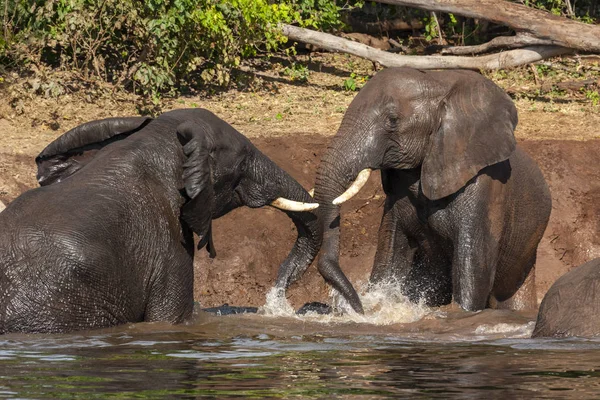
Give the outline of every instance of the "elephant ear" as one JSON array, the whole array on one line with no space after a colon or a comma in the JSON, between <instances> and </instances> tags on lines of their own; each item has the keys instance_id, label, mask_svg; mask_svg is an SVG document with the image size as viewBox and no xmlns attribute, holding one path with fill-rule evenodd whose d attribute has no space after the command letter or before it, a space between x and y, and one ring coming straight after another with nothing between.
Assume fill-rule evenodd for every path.
<instances>
[{"instance_id":1,"label":"elephant ear","mask_svg":"<svg viewBox=\"0 0 600 400\"><path fill-rule=\"evenodd\" d=\"M89 122L72 129L61 136L48 145L35 159L38 168L37 179L42 187L63 180L77 171L93 159L96 153L105 146L115 141L123 139L143 128L152 119L148 117L124 117L122 118L111 118Z\"/></svg>"},{"instance_id":2,"label":"elephant ear","mask_svg":"<svg viewBox=\"0 0 600 400\"><path fill-rule=\"evenodd\" d=\"M206 122L199 120L182 122L177 128L177 134L187 159L183 166L183 180L186 193L190 200L182 208L181 217L200 238L198 250L206 245L212 259L216 254L212 240L212 218L215 201L212 174L211 155L215 149L214 133L212 127Z\"/></svg>"},{"instance_id":3,"label":"elephant ear","mask_svg":"<svg viewBox=\"0 0 600 400\"><path fill-rule=\"evenodd\" d=\"M498 86L484 78L470 75L470 81L460 81L442 102L440 111L441 121L438 130L432 133L429 148L422 166L421 179L421 188L424 195L431 200L437 200L457 192L483 168L508 159L516 147L514 132L517 122L517 111L511 99Z\"/></svg>"}]
</instances>

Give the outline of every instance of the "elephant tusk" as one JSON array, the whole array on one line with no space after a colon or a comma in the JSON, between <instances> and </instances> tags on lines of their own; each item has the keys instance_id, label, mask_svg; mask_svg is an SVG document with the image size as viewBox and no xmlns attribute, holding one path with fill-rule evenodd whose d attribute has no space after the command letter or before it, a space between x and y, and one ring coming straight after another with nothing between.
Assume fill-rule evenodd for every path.
<instances>
[{"instance_id":1,"label":"elephant tusk","mask_svg":"<svg viewBox=\"0 0 600 400\"><path fill-rule=\"evenodd\" d=\"M315 188L313 188L308 192L311 197L314 197Z\"/></svg>"},{"instance_id":2,"label":"elephant tusk","mask_svg":"<svg viewBox=\"0 0 600 400\"><path fill-rule=\"evenodd\" d=\"M317 203L311 203L299 202L291 200L281 197L279 197L270 204L272 206L282 210L291 211L299 211L297 212L306 211L310 211L318 208L319 204Z\"/></svg>"},{"instance_id":3,"label":"elephant tusk","mask_svg":"<svg viewBox=\"0 0 600 400\"><path fill-rule=\"evenodd\" d=\"M370 168L366 168L359 173L356 179L348 189L340 196L333 200L333 205L339 205L347 201L357 194L367 182L372 170Z\"/></svg>"}]
</instances>

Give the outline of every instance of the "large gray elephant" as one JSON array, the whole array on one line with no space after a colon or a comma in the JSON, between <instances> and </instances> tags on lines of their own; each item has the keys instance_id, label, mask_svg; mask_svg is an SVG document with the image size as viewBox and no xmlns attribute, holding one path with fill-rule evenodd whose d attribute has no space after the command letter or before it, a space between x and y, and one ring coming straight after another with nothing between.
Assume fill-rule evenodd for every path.
<instances>
[{"instance_id":1,"label":"large gray elephant","mask_svg":"<svg viewBox=\"0 0 600 400\"><path fill-rule=\"evenodd\" d=\"M511 99L490 80L472 71L420 71L408 68L388 68L375 75L361 90L350 105L322 160L317 173L314 197L320 205L318 211L322 248L317 268L322 271L339 271L340 205L358 192L373 169L379 169L386 197L374 264L370 279L371 284L396 279L413 302L423 299L431 306L446 304L453 300L466 310L479 310L489 306L517 309L535 307L534 267L537 246L547 225L551 208L551 198L543 176L534 161L517 146L513 132L517 124L517 112ZM364 312L357 294L349 290L347 299L356 312Z\"/></svg>"},{"instance_id":2,"label":"large gray elephant","mask_svg":"<svg viewBox=\"0 0 600 400\"><path fill-rule=\"evenodd\" d=\"M280 266L277 286L283 288L299 277L312 261L313 248L318 246L316 234L316 216L308 211L318 207L302 186L253 146L250 141L207 109L169 111L156 119L142 117L112 118L90 122L74 128L50 144L36 159L40 187L26 192L12 202L0 215L0 332L61 332L110 326L128 322L149 321L181 322L191 315L193 304L193 231L200 236L199 248L206 245L213 256L214 248L211 238L211 221L240 206L257 207L270 205L283 209L296 225L298 237L289 255Z\"/></svg>"},{"instance_id":3,"label":"large gray elephant","mask_svg":"<svg viewBox=\"0 0 600 400\"><path fill-rule=\"evenodd\" d=\"M600 336L600 258L596 258L570 271L559 278L550 288L543 299L538 313L536 325L532 337L563 337L580 336L585 337Z\"/></svg>"}]
</instances>

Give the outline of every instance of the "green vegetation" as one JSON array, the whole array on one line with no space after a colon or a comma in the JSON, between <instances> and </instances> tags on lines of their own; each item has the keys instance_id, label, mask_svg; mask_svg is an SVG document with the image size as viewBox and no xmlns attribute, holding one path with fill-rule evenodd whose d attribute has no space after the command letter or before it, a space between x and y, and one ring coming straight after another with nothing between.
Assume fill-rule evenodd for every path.
<instances>
[{"instance_id":1,"label":"green vegetation","mask_svg":"<svg viewBox=\"0 0 600 400\"><path fill-rule=\"evenodd\" d=\"M9 70L28 77L31 92L48 97L55 97L64 93L106 82L144 96L156 104L161 96L175 94L199 87L227 87L234 76L231 72L246 59L286 50L285 57L295 54L286 39L277 29L278 23L289 23L320 30L344 30L344 15L356 11L366 19L377 21L398 18L408 21L420 18L424 27L415 39L423 39L426 43L436 41L440 31L449 44L478 44L490 39L490 35L507 34L508 30L491 34L488 23L449 14L437 13L440 28L429 12L415 9L354 0L59 0L0 0L2 27L0 31L0 85L4 82ZM600 16L600 6L596 0L523 0L526 5L591 23ZM306 84L311 73L307 67L294 61L281 72L290 80ZM342 87L348 91L358 91L364 82L364 77L351 76L343 81ZM397 38L399 42L419 47L424 43L410 37ZM68 74L51 78L51 72ZM542 76L548 71L538 70Z\"/></svg>"},{"instance_id":2,"label":"green vegetation","mask_svg":"<svg viewBox=\"0 0 600 400\"><path fill-rule=\"evenodd\" d=\"M600 95L598 91L596 90L586 90L582 89L587 99L591 101L593 106L598 106L600 103Z\"/></svg>"},{"instance_id":3,"label":"green vegetation","mask_svg":"<svg viewBox=\"0 0 600 400\"><path fill-rule=\"evenodd\" d=\"M358 90L365 84L369 77L367 76L361 76L353 72L352 72L349 78L345 79L343 82L342 87L343 87L345 91L354 91Z\"/></svg>"},{"instance_id":4,"label":"green vegetation","mask_svg":"<svg viewBox=\"0 0 600 400\"><path fill-rule=\"evenodd\" d=\"M301 64L296 63L292 63L291 66L284 68L283 74L289 77L293 81L303 82L307 82L309 77L310 73L309 69L305 66Z\"/></svg>"},{"instance_id":5,"label":"green vegetation","mask_svg":"<svg viewBox=\"0 0 600 400\"><path fill-rule=\"evenodd\" d=\"M0 34L0 57L3 64L37 73L49 68L76 72L83 81L97 79L122 85L156 99L159 94L197 83L226 86L229 82L231 69L239 65L242 58L255 56L260 52L271 52L281 47L287 40L276 28L278 23L293 23L314 28L331 28L340 24L338 8L334 0L287 0L275 2L264 0L144 0L47 0L0 0L0 9L4 10L4 28ZM60 94L60 88L51 88L53 94Z\"/></svg>"}]
</instances>

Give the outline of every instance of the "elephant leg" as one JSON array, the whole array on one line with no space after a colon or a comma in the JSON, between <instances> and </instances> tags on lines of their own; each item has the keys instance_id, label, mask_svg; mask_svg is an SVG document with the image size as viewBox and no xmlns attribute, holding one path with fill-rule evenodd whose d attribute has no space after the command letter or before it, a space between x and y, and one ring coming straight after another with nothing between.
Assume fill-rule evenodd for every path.
<instances>
[{"instance_id":1,"label":"elephant leg","mask_svg":"<svg viewBox=\"0 0 600 400\"><path fill-rule=\"evenodd\" d=\"M521 285L514 285L519 288L513 295L507 298L506 299L495 293L496 289L494 286L494 295L490 296L490 307L497 309L522 310L529 310L537 308L537 294L535 280L535 270L536 254L534 250L532 257L530 256L524 268L526 275Z\"/></svg>"},{"instance_id":2,"label":"elephant leg","mask_svg":"<svg viewBox=\"0 0 600 400\"><path fill-rule=\"evenodd\" d=\"M412 266L414 255L416 250L416 246L410 246L408 237L403 231L401 227L402 223L401 219L405 214L410 214L402 200L397 200L392 196L388 196L385 203L383 215L378 234L378 243L372 271L369 280L370 284L376 284L394 280L398 282L405 282ZM416 213L414 216L416 220Z\"/></svg>"},{"instance_id":3,"label":"elephant leg","mask_svg":"<svg viewBox=\"0 0 600 400\"><path fill-rule=\"evenodd\" d=\"M470 221L463 221L458 233L458 239L454 241L454 253L452 267L452 288L454 301L464 309L470 311L482 310L487 306L488 300L493 287L498 256L498 241L494 238L488 225L482 222L487 219L479 218L476 213L471 217L466 217Z\"/></svg>"},{"instance_id":4,"label":"elephant leg","mask_svg":"<svg viewBox=\"0 0 600 400\"><path fill-rule=\"evenodd\" d=\"M171 323L179 323L183 322L192 315L193 307L193 262L187 252L179 252L180 256L175 258L174 263L167 267L157 268L159 275L153 281L150 289L149 298L144 317L144 321L148 322L159 321L167 321Z\"/></svg>"}]
</instances>

